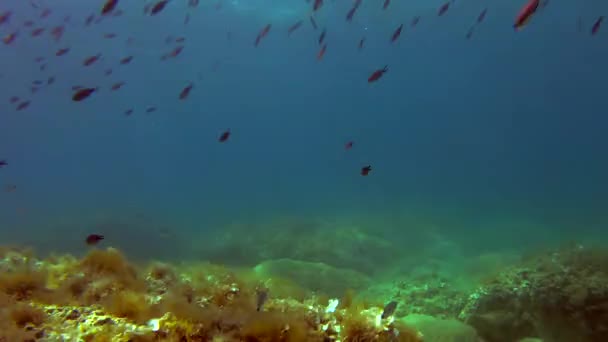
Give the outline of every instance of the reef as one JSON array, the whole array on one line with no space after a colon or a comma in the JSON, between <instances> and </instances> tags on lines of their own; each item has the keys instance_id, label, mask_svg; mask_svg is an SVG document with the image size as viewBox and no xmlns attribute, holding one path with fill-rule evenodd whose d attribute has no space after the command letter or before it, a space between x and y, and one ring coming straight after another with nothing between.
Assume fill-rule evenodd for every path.
<instances>
[{"instance_id":1,"label":"reef","mask_svg":"<svg viewBox=\"0 0 608 342\"><path fill-rule=\"evenodd\" d=\"M608 341L608 252L602 249L590 248L579 245L570 245L559 249L527 256L518 264L508 267L486 280L485 284L469 295L468 302L459 315L459 319L473 326L484 340L490 342L510 342L533 337L552 342L593 342Z\"/></svg>"},{"instance_id":2,"label":"reef","mask_svg":"<svg viewBox=\"0 0 608 342\"><path fill-rule=\"evenodd\" d=\"M117 249L92 249L82 258L66 255L38 259L26 250L6 248L0 251L0 342L37 341L84 341L89 342L112 341L293 341L360 341L423 341L420 333L392 316L383 317L383 305L355 301L349 292L339 299L305 291L289 281L274 277L263 276L251 270L237 270L206 263L196 263L173 265L155 262L145 265L133 264Z\"/></svg>"}]
</instances>

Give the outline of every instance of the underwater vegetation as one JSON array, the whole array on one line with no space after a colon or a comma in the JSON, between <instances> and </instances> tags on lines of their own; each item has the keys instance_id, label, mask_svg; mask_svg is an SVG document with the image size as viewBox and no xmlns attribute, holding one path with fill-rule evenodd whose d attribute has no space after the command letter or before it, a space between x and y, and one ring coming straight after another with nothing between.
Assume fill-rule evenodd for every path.
<instances>
[{"instance_id":1,"label":"underwater vegetation","mask_svg":"<svg viewBox=\"0 0 608 342\"><path fill-rule=\"evenodd\" d=\"M80 259L69 254L38 259L31 251L15 248L3 248L0 252L0 341L308 341L416 341L437 342L446 341L497 342L532 341L608 341L608 251L577 245L525 256L518 262L491 273L470 292L452 290L447 283L417 280L388 282L378 286L386 288L386 293L375 297L360 295L351 289L335 299L319 291L309 291L290 280L261 273L254 269L232 268L201 262L174 264L156 262L133 264L117 248L92 249ZM305 276L320 279L323 273L308 272Z\"/></svg>"},{"instance_id":2,"label":"underwater vegetation","mask_svg":"<svg viewBox=\"0 0 608 342\"><path fill-rule=\"evenodd\" d=\"M68 255L50 257L44 260L36 259L31 253L15 249L2 250L0 282L0 341L283 341L423 341L417 331L394 319L392 312L384 310L382 306L366 305L347 299L342 301L318 295L303 296L290 284L279 281L257 279L246 272L239 272L208 264L198 264L183 268L161 263L153 263L147 266L133 265L116 249L93 249L80 259Z\"/></svg>"}]
</instances>

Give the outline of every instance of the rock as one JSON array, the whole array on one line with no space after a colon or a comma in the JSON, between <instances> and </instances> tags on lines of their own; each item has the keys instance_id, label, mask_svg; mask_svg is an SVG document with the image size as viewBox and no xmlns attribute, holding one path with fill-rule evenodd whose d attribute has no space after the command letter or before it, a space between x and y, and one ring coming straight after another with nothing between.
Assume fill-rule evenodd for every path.
<instances>
[{"instance_id":1,"label":"rock","mask_svg":"<svg viewBox=\"0 0 608 342\"><path fill-rule=\"evenodd\" d=\"M412 314L401 319L401 321L407 325L416 329L423 334L423 340L426 342L478 342L479 338L474 328L468 325L453 319L445 320L439 319L426 315Z\"/></svg>"},{"instance_id":2,"label":"rock","mask_svg":"<svg viewBox=\"0 0 608 342\"><path fill-rule=\"evenodd\" d=\"M370 280L366 275L352 270L336 268L320 262L311 262L289 259L266 260L254 267L255 273L261 277L268 278L277 277L290 280L302 287L314 291L319 291L330 296L334 296L341 297L347 289L351 289L357 291L365 288L370 284Z\"/></svg>"}]
</instances>

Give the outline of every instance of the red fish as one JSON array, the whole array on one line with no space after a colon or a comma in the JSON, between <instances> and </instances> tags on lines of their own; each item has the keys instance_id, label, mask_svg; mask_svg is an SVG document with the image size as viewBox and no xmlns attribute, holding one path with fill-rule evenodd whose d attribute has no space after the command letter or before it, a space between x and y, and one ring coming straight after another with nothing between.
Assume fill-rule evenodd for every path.
<instances>
[{"instance_id":1,"label":"red fish","mask_svg":"<svg viewBox=\"0 0 608 342\"><path fill-rule=\"evenodd\" d=\"M441 6L438 11L438 16L441 16L445 14L449 8L450 2L448 1Z\"/></svg>"},{"instance_id":2,"label":"red fish","mask_svg":"<svg viewBox=\"0 0 608 342\"><path fill-rule=\"evenodd\" d=\"M40 18L44 19L45 18L49 16L52 12L52 10L48 8L44 9L40 16Z\"/></svg>"},{"instance_id":3,"label":"red fish","mask_svg":"<svg viewBox=\"0 0 608 342\"><path fill-rule=\"evenodd\" d=\"M222 143L226 142L229 138L231 134L230 130L229 129L225 131L220 135L220 136L218 140L221 144Z\"/></svg>"},{"instance_id":4,"label":"red fish","mask_svg":"<svg viewBox=\"0 0 608 342\"><path fill-rule=\"evenodd\" d=\"M7 45L8 45L12 44L15 40L17 36L17 32L13 32L3 37L3 42Z\"/></svg>"},{"instance_id":5,"label":"red fish","mask_svg":"<svg viewBox=\"0 0 608 342\"><path fill-rule=\"evenodd\" d=\"M514 29L517 31L521 30L529 21L536 12L539 6L539 0L529 0L522 8L518 14L515 21L514 25Z\"/></svg>"},{"instance_id":6,"label":"red fish","mask_svg":"<svg viewBox=\"0 0 608 342\"><path fill-rule=\"evenodd\" d=\"M326 51L327 47L327 44L324 44L320 49L317 55L317 60L322 60Z\"/></svg>"},{"instance_id":7,"label":"red fish","mask_svg":"<svg viewBox=\"0 0 608 342\"><path fill-rule=\"evenodd\" d=\"M403 28L403 24L401 24L394 32L391 38L391 43L394 43L400 36Z\"/></svg>"},{"instance_id":8,"label":"red fish","mask_svg":"<svg viewBox=\"0 0 608 342\"><path fill-rule=\"evenodd\" d=\"M150 15L155 15L162 11L164 9L168 2L168 0L162 0L158 2L155 5L151 7L150 11Z\"/></svg>"},{"instance_id":9,"label":"red fish","mask_svg":"<svg viewBox=\"0 0 608 342\"><path fill-rule=\"evenodd\" d=\"M31 36L34 37L40 36L45 30L45 28L38 28L34 29L31 33Z\"/></svg>"},{"instance_id":10,"label":"red fish","mask_svg":"<svg viewBox=\"0 0 608 342\"><path fill-rule=\"evenodd\" d=\"M256 46L257 47L263 38L268 34L270 30L272 25L271 24L267 24L260 32L257 36L255 41L254 46Z\"/></svg>"},{"instance_id":11,"label":"red fish","mask_svg":"<svg viewBox=\"0 0 608 342\"><path fill-rule=\"evenodd\" d=\"M58 26L54 27L53 27L51 31L51 35L56 42L58 42L62 37L64 33L65 29L63 25Z\"/></svg>"},{"instance_id":12,"label":"red fish","mask_svg":"<svg viewBox=\"0 0 608 342\"><path fill-rule=\"evenodd\" d=\"M8 23L12 15L12 12L10 11L5 11L5 12L0 14L0 25L7 23Z\"/></svg>"},{"instance_id":13,"label":"red fish","mask_svg":"<svg viewBox=\"0 0 608 342\"><path fill-rule=\"evenodd\" d=\"M79 102L87 98L96 91L97 91L97 88L83 88L79 89L73 94L72 99L75 102Z\"/></svg>"},{"instance_id":14,"label":"red fish","mask_svg":"<svg viewBox=\"0 0 608 342\"><path fill-rule=\"evenodd\" d=\"M371 165L368 165L361 168L361 172L360 172L362 176L368 176L372 169Z\"/></svg>"},{"instance_id":15,"label":"red fish","mask_svg":"<svg viewBox=\"0 0 608 342\"><path fill-rule=\"evenodd\" d=\"M179 95L179 99L181 100L185 100L189 95L189 94L193 87L193 83L190 83L190 84L183 88Z\"/></svg>"},{"instance_id":16,"label":"red fish","mask_svg":"<svg viewBox=\"0 0 608 342\"><path fill-rule=\"evenodd\" d=\"M383 69L379 69L375 71L370 75L368 79L368 83L371 83L376 81L380 79L388 70L388 65L385 65Z\"/></svg>"},{"instance_id":17,"label":"red fish","mask_svg":"<svg viewBox=\"0 0 608 342\"><path fill-rule=\"evenodd\" d=\"M323 4L323 0L315 0L314 3L313 7L313 11L316 11L321 8Z\"/></svg>"},{"instance_id":18,"label":"red fish","mask_svg":"<svg viewBox=\"0 0 608 342\"><path fill-rule=\"evenodd\" d=\"M177 46L177 47L173 49L170 53L166 54L161 57L162 60L165 60L169 58L174 58L178 56L182 51L184 47L185 46Z\"/></svg>"},{"instance_id":19,"label":"red fish","mask_svg":"<svg viewBox=\"0 0 608 342\"><path fill-rule=\"evenodd\" d=\"M100 52L99 54L92 56L87 57L83 62L84 67L85 66L89 66L96 62L101 56Z\"/></svg>"},{"instance_id":20,"label":"red fish","mask_svg":"<svg viewBox=\"0 0 608 342\"><path fill-rule=\"evenodd\" d=\"M604 17L605 16L600 16L595 22L592 27L591 30L591 35L596 35L598 32L603 21Z\"/></svg>"},{"instance_id":21,"label":"red fish","mask_svg":"<svg viewBox=\"0 0 608 342\"><path fill-rule=\"evenodd\" d=\"M104 239L104 237L103 235L95 234L89 234L85 240L86 244L92 246L90 245L95 245L97 244Z\"/></svg>"},{"instance_id":22,"label":"red fish","mask_svg":"<svg viewBox=\"0 0 608 342\"><path fill-rule=\"evenodd\" d=\"M4 159L2 160L0 160L0 168L2 168L8 165L8 162Z\"/></svg>"},{"instance_id":23,"label":"red fish","mask_svg":"<svg viewBox=\"0 0 608 342\"><path fill-rule=\"evenodd\" d=\"M101 11L101 15L105 15L111 13L115 8L118 3L118 0L107 0L103 6L102 7Z\"/></svg>"}]
</instances>

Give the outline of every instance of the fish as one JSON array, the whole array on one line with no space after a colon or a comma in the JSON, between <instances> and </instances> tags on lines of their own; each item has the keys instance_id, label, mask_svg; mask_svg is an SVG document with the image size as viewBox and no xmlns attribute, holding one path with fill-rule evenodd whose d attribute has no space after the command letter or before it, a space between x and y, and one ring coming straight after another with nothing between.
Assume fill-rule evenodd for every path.
<instances>
[{"instance_id":1,"label":"fish","mask_svg":"<svg viewBox=\"0 0 608 342\"><path fill-rule=\"evenodd\" d=\"M1 161L0 159L0 168L2 168L9 165L8 164L8 163L6 159L2 159Z\"/></svg>"},{"instance_id":2,"label":"fish","mask_svg":"<svg viewBox=\"0 0 608 342\"><path fill-rule=\"evenodd\" d=\"M363 49L365 41L365 38L361 38L359 42L358 47L359 50Z\"/></svg>"},{"instance_id":3,"label":"fish","mask_svg":"<svg viewBox=\"0 0 608 342\"><path fill-rule=\"evenodd\" d=\"M125 57L120 60L120 64L124 65L128 64L133 60L133 56L129 56Z\"/></svg>"},{"instance_id":4,"label":"fish","mask_svg":"<svg viewBox=\"0 0 608 342\"><path fill-rule=\"evenodd\" d=\"M256 311L261 312L259 311L263 311L263 306L267 300L268 298L268 289L264 288L259 288L257 289L256 290Z\"/></svg>"},{"instance_id":5,"label":"fish","mask_svg":"<svg viewBox=\"0 0 608 342\"><path fill-rule=\"evenodd\" d=\"M320 46L323 42L325 38L326 34L326 29L324 29L320 35L318 41L318 42Z\"/></svg>"},{"instance_id":6,"label":"fish","mask_svg":"<svg viewBox=\"0 0 608 342\"><path fill-rule=\"evenodd\" d=\"M87 57L83 62L83 66L89 66L96 62L102 55L100 52L99 54Z\"/></svg>"},{"instance_id":7,"label":"fish","mask_svg":"<svg viewBox=\"0 0 608 342\"><path fill-rule=\"evenodd\" d=\"M106 15L110 13L114 10L118 3L118 0L107 0L102 7L101 11L101 15Z\"/></svg>"},{"instance_id":8,"label":"fish","mask_svg":"<svg viewBox=\"0 0 608 342\"><path fill-rule=\"evenodd\" d=\"M393 315L396 310L398 304L396 301L392 301L388 303L387 303L384 308L381 317L381 319L385 319Z\"/></svg>"},{"instance_id":9,"label":"fish","mask_svg":"<svg viewBox=\"0 0 608 342\"><path fill-rule=\"evenodd\" d=\"M317 60L322 60L325 54L327 48L327 44L324 44L320 49L317 55Z\"/></svg>"},{"instance_id":10,"label":"fish","mask_svg":"<svg viewBox=\"0 0 608 342\"><path fill-rule=\"evenodd\" d=\"M390 3L390 0L385 0L383 6L383 10L386 10L388 7Z\"/></svg>"},{"instance_id":11,"label":"fish","mask_svg":"<svg viewBox=\"0 0 608 342\"><path fill-rule=\"evenodd\" d=\"M255 41L254 46L256 46L257 47L261 41L269 32L272 26L271 24L267 24L258 34Z\"/></svg>"},{"instance_id":12,"label":"fish","mask_svg":"<svg viewBox=\"0 0 608 342\"><path fill-rule=\"evenodd\" d=\"M30 101L22 101L21 104L20 102L16 108L17 111L21 111L25 109L30 106Z\"/></svg>"},{"instance_id":13,"label":"fish","mask_svg":"<svg viewBox=\"0 0 608 342\"><path fill-rule=\"evenodd\" d=\"M310 22L313 28L316 30L318 29L318 26L313 16L309 16Z\"/></svg>"},{"instance_id":14,"label":"fish","mask_svg":"<svg viewBox=\"0 0 608 342\"><path fill-rule=\"evenodd\" d=\"M150 15L155 15L161 12L165 7L169 1L167 0L160 0L162 1L158 1L155 5L153 5L150 10Z\"/></svg>"},{"instance_id":15,"label":"fish","mask_svg":"<svg viewBox=\"0 0 608 342\"><path fill-rule=\"evenodd\" d=\"M401 24L394 32L391 38L391 43L394 43L400 36L403 28L403 24Z\"/></svg>"},{"instance_id":16,"label":"fish","mask_svg":"<svg viewBox=\"0 0 608 342\"><path fill-rule=\"evenodd\" d=\"M38 28L37 28L33 30L32 29L31 36L33 37L37 37L41 35L46 29L42 27Z\"/></svg>"},{"instance_id":17,"label":"fish","mask_svg":"<svg viewBox=\"0 0 608 342\"><path fill-rule=\"evenodd\" d=\"M4 192L11 193L16 191L17 190L17 186L14 184L8 184L4 186Z\"/></svg>"},{"instance_id":18,"label":"fish","mask_svg":"<svg viewBox=\"0 0 608 342\"><path fill-rule=\"evenodd\" d=\"M122 82L118 82L112 85L111 89L112 91L119 90L124 84L125 86L125 82L121 81Z\"/></svg>"},{"instance_id":19,"label":"fish","mask_svg":"<svg viewBox=\"0 0 608 342\"><path fill-rule=\"evenodd\" d=\"M91 234L86 237L85 242L88 246L96 245L101 241L105 239L106 238L102 235L96 234Z\"/></svg>"},{"instance_id":20,"label":"fish","mask_svg":"<svg viewBox=\"0 0 608 342\"><path fill-rule=\"evenodd\" d=\"M596 35L599 31L601 25L604 19L604 16L600 16L594 23L591 29L591 35Z\"/></svg>"},{"instance_id":21,"label":"fish","mask_svg":"<svg viewBox=\"0 0 608 342\"><path fill-rule=\"evenodd\" d=\"M79 89L73 94L72 99L75 102L79 102L87 98L96 91L97 91L97 88L83 88Z\"/></svg>"},{"instance_id":22,"label":"fish","mask_svg":"<svg viewBox=\"0 0 608 342\"><path fill-rule=\"evenodd\" d=\"M420 20L420 16L415 16L414 18L413 16L411 23L410 22L410 27L416 27Z\"/></svg>"},{"instance_id":23,"label":"fish","mask_svg":"<svg viewBox=\"0 0 608 342\"><path fill-rule=\"evenodd\" d=\"M153 106L152 107L148 107L145 112L147 113L151 113L156 111L157 109L157 107Z\"/></svg>"},{"instance_id":24,"label":"fish","mask_svg":"<svg viewBox=\"0 0 608 342\"><path fill-rule=\"evenodd\" d=\"M226 142L229 138L231 134L230 130L228 129L222 133L218 139L219 142L222 143Z\"/></svg>"},{"instance_id":25,"label":"fish","mask_svg":"<svg viewBox=\"0 0 608 342\"><path fill-rule=\"evenodd\" d=\"M289 27L287 32L289 37L292 33L301 27L303 23L303 20L300 20Z\"/></svg>"},{"instance_id":26,"label":"fish","mask_svg":"<svg viewBox=\"0 0 608 342\"><path fill-rule=\"evenodd\" d=\"M388 65L385 65L383 69L379 69L375 71L370 75L368 79L368 83L371 83L376 81L380 79L388 70Z\"/></svg>"},{"instance_id":27,"label":"fish","mask_svg":"<svg viewBox=\"0 0 608 342\"><path fill-rule=\"evenodd\" d=\"M480 13L477 18L477 23L479 24L484 20L487 13L487 8L484 8Z\"/></svg>"},{"instance_id":28,"label":"fish","mask_svg":"<svg viewBox=\"0 0 608 342\"><path fill-rule=\"evenodd\" d=\"M129 109L127 110L123 113L125 116L129 116L133 113L133 109Z\"/></svg>"},{"instance_id":29,"label":"fish","mask_svg":"<svg viewBox=\"0 0 608 342\"><path fill-rule=\"evenodd\" d=\"M368 176L372 169L371 165L367 165L367 166L362 167L360 173L363 176Z\"/></svg>"},{"instance_id":30,"label":"fish","mask_svg":"<svg viewBox=\"0 0 608 342\"><path fill-rule=\"evenodd\" d=\"M190 84L183 88L179 95L179 99L181 100L185 100L189 95L189 94L193 87L193 83L190 83Z\"/></svg>"},{"instance_id":31,"label":"fish","mask_svg":"<svg viewBox=\"0 0 608 342\"><path fill-rule=\"evenodd\" d=\"M449 1L445 3L438 9L438 14L436 15L441 16L443 15L448 11L450 3Z\"/></svg>"},{"instance_id":32,"label":"fish","mask_svg":"<svg viewBox=\"0 0 608 342\"><path fill-rule=\"evenodd\" d=\"M322 6L323 4L323 0L315 0L313 6L313 11L315 11L319 10Z\"/></svg>"},{"instance_id":33,"label":"fish","mask_svg":"<svg viewBox=\"0 0 608 342\"><path fill-rule=\"evenodd\" d=\"M522 7L520 11L516 17L515 22L513 26L516 31L521 30L529 22L531 18L536 12L539 6L539 0L528 0L528 2Z\"/></svg>"},{"instance_id":34,"label":"fish","mask_svg":"<svg viewBox=\"0 0 608 342\"><path fill-rule=\"evenodd\" d=\"M349 142L345 143L344 148L345 150L349 150L352 149L352 148L354 144L354 142L352 141L347 141Z\"/></svg>"}]
</instances>

